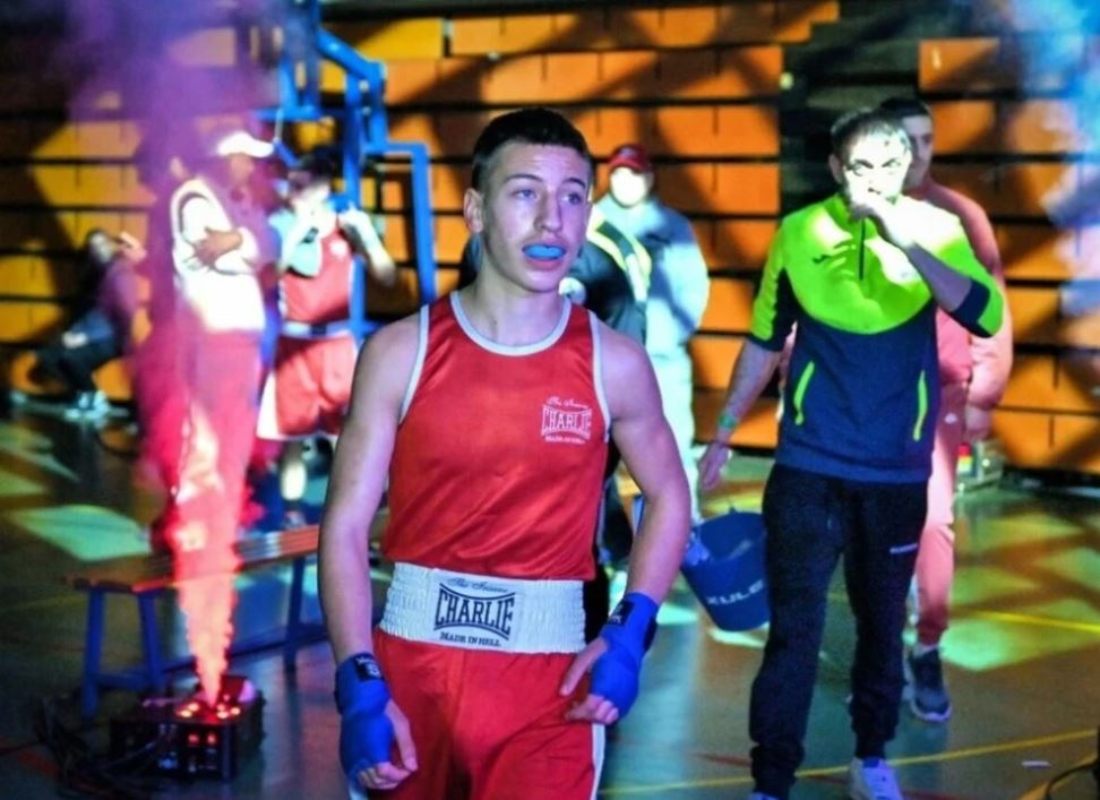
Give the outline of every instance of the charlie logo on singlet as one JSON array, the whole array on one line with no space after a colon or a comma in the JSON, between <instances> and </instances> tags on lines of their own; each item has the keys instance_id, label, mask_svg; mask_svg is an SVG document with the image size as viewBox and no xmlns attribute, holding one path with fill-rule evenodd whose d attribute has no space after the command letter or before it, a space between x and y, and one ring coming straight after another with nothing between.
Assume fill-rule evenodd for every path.
<instances>
[{"instance_id":1,"label":"charlie logo on singlet","mask_svg":"<svg viewBox=\"0 0 1100 800\"><path fill-rule=\"evenodd\" d=\"M541 435L544 441L554 443L585 444L590 440L592 431L592 410L589 406L571 399L563 399L557 396L552 396L544 402L542 409Z\"/></svg>"},{"instance_id":2,"label":"charlie logo on singlet","mask_svg":"<svg viewBox=\"0 0 1100 800\"><path fill-rule=\"evenodd\" d=\"M438 593L433 627L442 642L475 647L501 648L507 645L511 640L516 611L516 593L505 591L500 587L481 582L472 582L461 579L454 579L438 585Z\"/></svg>"}]
</instances>

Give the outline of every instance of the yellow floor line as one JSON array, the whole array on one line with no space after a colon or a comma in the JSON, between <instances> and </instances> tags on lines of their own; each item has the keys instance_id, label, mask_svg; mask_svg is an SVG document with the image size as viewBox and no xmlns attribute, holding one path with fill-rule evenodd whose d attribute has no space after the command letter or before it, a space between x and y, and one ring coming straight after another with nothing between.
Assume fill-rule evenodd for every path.
<instances>
[{"instance_id":1,"label":"yellow floor line","mask_svg":"<svg viewBox=\"0 0 1100 800\"><path fill-rule=\"evenodd\" d=\"M969 748L921 756L891 758L890 763L896 767L910 765L952 761L1004 752L1041 747L1054 744L1090 739L1096 737L1096 730L1092 728L1048 736ZM659 791L684 790L751 785L753 781L750 775L639 786L628 786L610 787L600 791L600 795L633 795L653 793ZM839 766L801 770L796 774L800 778L820 777L847 773L848 763Z\"/></svg>"},{"instance_id":2,"label":"yellow floor line","mask_svg":"<svg viewBox=\"0 0 1100 800\"><path fill-rule=\"evenodd\" d=\"M973 610L960 612L958 616L969 616L1018 624L1061 629L1100 634L1100 623L1079 622L1007 612Z\"/></svg>"},{"instance_id":3,"label":"yellow floor line","mask_svg":"<svg viewBox=\"0 0 1100 800\"><path fill-rule=\"evenodd\" d=\"M960 618L970 617L1002 622L1039 627L1053 628L1100 634L1100 623L1083 622L1009 612L989 611L977 609L961 609L957 608L952 612L954 616ZM846 594L839 592L831 592L826 596L830 602L848 605L848 598Z\"/></svg>"}]
</instances>

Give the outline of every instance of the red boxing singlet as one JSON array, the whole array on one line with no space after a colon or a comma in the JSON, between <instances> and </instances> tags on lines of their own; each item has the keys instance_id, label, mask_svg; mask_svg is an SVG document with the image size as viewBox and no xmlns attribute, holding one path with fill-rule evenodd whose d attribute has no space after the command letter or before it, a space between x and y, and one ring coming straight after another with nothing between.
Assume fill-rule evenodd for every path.
<instances>
[{"instance_id":1,"label":"red boxing singlet","mask_svg":"<svg viewBox=\"0 0 1100 800\"><path fill-rule=\"evenodd\" d=\"M321 264L318 273L313 276L303 276L290 269L281 276L279 284L283 317L288 320L309 323L325 323L346 321L350 315L349 306L354 259L352 251L347 239L341 230L335 228L322 237L317 244L321 251Z\"/></svg>"},{"instance_id":2,"label":"red boxing singlet","mask_svg":"<svg viewBox=\"0 0 1100 800\"><path fill-rule=\"evenodd\" d=\"M381 547L389 560L470 573L532 579L590 579L595 571L592 549L602 491L609 425L600 379L597 321L583 308L564 301L562 317L554 331L542 342L522 347L502 347L478 335L464 315L456 293L422 310L420 351L405 402L406 411L398 428L390 470L389 499L391 519Z\"/></svg>"}]
</instances>

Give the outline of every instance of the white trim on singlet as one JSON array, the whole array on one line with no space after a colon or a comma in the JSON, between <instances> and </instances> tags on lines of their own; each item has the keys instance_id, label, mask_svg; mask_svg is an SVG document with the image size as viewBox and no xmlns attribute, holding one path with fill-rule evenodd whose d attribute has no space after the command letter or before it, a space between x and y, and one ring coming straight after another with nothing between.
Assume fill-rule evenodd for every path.
<instances>
[{"instance_id":1,"label":"white trim on singlet","mask_svg":"<svg viewBox=\"0 0 1100 800\"><path fill-rule=\"evenodd\" d=\"M593 312L587 311L592 335L593 355L592 360L594 389L599 407L603 416L604 424L604 441L609 441L611 430L611 417L605 395L603 377L600 322Z\"/></svg>"},{"instance_id":2,"label":"white trim on singlet","mask_svg":"<svg viewBox=\"0 0 1100 800\"><path fill-rule=\"evenodd\" d=\"M592 757L594 769L594 779L592 791L590 796L591 800L596 800L598 790L602 771L604 765L605 757L606 726L599 724L592 724Z\"/></svg>"},{"instance_id":3,"label":"white trim on singlet","mask_svg":"<svg viewBox=\"0 0 1100 800\"><path fill-rule=\"evenodd\" d=\"M555 344L563 335L569 319L572 302L562 297L562 314L556 326L547 337L533 344L513 346L496 343L480 334L472 324L462 308L458 292L451 292L450 297L451 306L460 327L467 336L476 344L487 351L504 356L526 356L546 350Z\"/></svg>"},{"instance_id":4,"label":"white trim on singlet","mask_svg":"<svg viewBox=\"0 0 1100 800\"><path fill-rule=\"evenodd\" d=\"M410 406L421 376L426 356L429 328L429 305L422 305L419 311L418 318L418 342L416 356L412 372L407 385L400 410L399 421L403 421Z\"/></svg>"}]
</instances>

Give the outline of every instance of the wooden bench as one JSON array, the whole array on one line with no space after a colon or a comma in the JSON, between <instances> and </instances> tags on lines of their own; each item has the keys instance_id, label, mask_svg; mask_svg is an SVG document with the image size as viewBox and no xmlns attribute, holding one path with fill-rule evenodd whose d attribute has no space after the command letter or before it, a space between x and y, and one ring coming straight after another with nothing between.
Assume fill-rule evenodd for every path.
<instances>
[{"instance_id":1,"label":"wooden bench","mask_svg":"<svg viewBox=\"0 0 1100 800\"><path fill-rule=\"evenodd\" d=\"M86 641L81 690L81 711L86 718L95 714L101 687L162 693L167 689L167 674L194 664L193 656L168 660L162 655L154 600L174 585L171 556L166 555L124 556L94 564L65 576L66 584L88 595ZM285 629L235 642L229 652L233 656L282 645L285 670L294 671L297 653L301 646L325 637L321 621L305 621L301 619L305 563L317 553L318 527L313 525L242 539L237 546L241 573L262 567L290 562L292 571ZM143 660L142 666L113 671L104 670L101 665L104 624L105 599L108 594L129 595L137 599Z\"/></svg>"}]
</instances>

